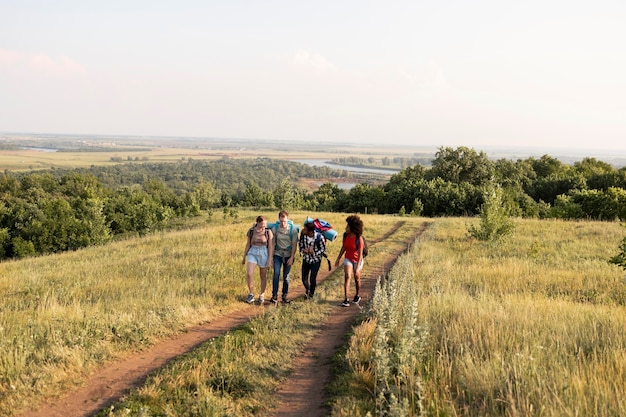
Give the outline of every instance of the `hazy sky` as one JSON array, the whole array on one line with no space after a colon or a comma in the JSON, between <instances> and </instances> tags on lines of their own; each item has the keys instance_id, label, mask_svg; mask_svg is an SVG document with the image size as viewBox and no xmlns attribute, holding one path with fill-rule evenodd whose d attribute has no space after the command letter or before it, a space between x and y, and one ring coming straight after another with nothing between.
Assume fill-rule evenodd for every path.
<instances>
[{"instance_id":1,"label":"hazy sky","mask_svg":"<svg viewBox=\"0 0 626 417\"><path fill-rule=\"evenodd\" d=\"M253 138L302 141L369 142L443 146L535 146L570 149L626 149L626 1L529 0L523 1L482 0L288 1L157 1L72 1L0 0L0 131L17 132Z\"/></svg>"}]
</instances>

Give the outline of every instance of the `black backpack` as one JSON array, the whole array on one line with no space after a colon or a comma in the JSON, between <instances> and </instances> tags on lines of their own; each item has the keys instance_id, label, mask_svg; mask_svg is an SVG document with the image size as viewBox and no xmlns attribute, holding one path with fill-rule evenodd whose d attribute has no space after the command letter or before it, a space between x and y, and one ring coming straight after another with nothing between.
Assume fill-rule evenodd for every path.
<instances>
[{"instance_id":1,"label":"black backpack","mask_svg":"<svg viewBox=\"0 0 626 417\"><path fill-rule=\"evenodd\" d=\"M364 243L363 250L363 258L367 257L368 253L368 244L364 236L360 236L363 240L363 245ZM358 251L359 249L359 244L360 240L359 238L356 242L356 245Z\"/></svg>"},{"instance_id":2,"label":"black backpack","mask_svg":"<svg viewBox=\"0 0 626 417\"><path fill-rule=\"evenodd\" d=\"M318 248L322 247L320 242L323 238L325 243L327 240L325 236L320 232L319 233L316 229L314 245ZM325 251L320 255L327 260L329 272L332 268L330 260L327 255ZM305 236L303 232L301 235L300 233L300 242L304 241Z\"/></svg>"}]
</instances>

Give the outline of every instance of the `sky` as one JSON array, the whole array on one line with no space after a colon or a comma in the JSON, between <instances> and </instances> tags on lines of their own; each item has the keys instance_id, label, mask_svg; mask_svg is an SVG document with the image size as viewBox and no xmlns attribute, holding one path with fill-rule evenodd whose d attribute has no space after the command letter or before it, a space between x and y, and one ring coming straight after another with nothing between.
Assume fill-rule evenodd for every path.
<instances>
[{"instance_id":1,"label":"sky","mask_svg":"<svg viewBox=\"0 0 626 417\"><path fill-rule=\"evenodd\" d=\"M0 0L0 132L230 138L345 143L374 143L423 146L464 146L541 147L562 149L626 150L626 1L530 0L459 0L311 1L283 0L74 1Z\"/></svg>"}]
</instances>

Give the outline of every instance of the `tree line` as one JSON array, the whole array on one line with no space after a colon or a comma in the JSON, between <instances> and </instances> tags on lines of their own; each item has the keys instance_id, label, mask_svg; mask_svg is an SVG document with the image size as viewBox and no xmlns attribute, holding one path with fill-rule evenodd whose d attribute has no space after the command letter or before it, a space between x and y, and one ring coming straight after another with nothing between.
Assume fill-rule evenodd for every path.
<instances>
[{"instance_id":1,"label":"tree line","mask_svg":"<svg viewBox=\"0 0 626 417\"><path fill-rule=\"evenodd\" d=\"M164 228L173 218L198 215L203 211L213 214L214 210L242 207L258 207L323 211L435 216L477 216L495 186L502 195L503 208L509 216L613 221L626 219L626 168L619 169L590 157L569 166L548 155L537 158L491 161L486 154L466 147L442 148L437 151L429 169L418 163L395 174L383 185L360 183L347 191L327 179L315 192L298 185L301 179L340 178L348 173L325 167L314 167L294 162L266 158L201 161L187 159L174 163L130 163L70 170L58 169L34 173L0 173L0 259L14 258L65 251L103 243L118 235L147 233Z\"/></svg>"}]
</instances>

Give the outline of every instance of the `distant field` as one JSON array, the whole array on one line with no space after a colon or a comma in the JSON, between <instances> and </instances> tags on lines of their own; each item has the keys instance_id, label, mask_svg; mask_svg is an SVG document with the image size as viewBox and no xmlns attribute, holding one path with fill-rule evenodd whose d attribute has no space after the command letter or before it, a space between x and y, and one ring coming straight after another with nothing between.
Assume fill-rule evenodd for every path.
<instances>
[{"instance_id":1,"label":"distant field","mask_svg":"<svg viewBox=\"0 0 626 417\"><path fill-rule=\"evenodd\" d=\"M56 168L71 168L88 167L92 165L111 165L127 161L148 162L173 162L191 158L197 160L227 158L246 158L265 157L291 160L304 159L322 159L330 161L335 158L350 157L366 158L399 157L408 157L426 152L435 153L434 149L427 150L416 148L403 147L391 148L383 146L346 144L304 143L296 143L261 141L257 142L241 140L200 140L165 138L136 138L128 137L120 138L98 137L37 137L0 135L0 144L7 148L13 147L14 149L4 149L0 145L0 170L23 171ZM58 153L40 149L59 149ZM39 149L15 149L17 147L41 148Z\"/></svg>"}]
</instances>

